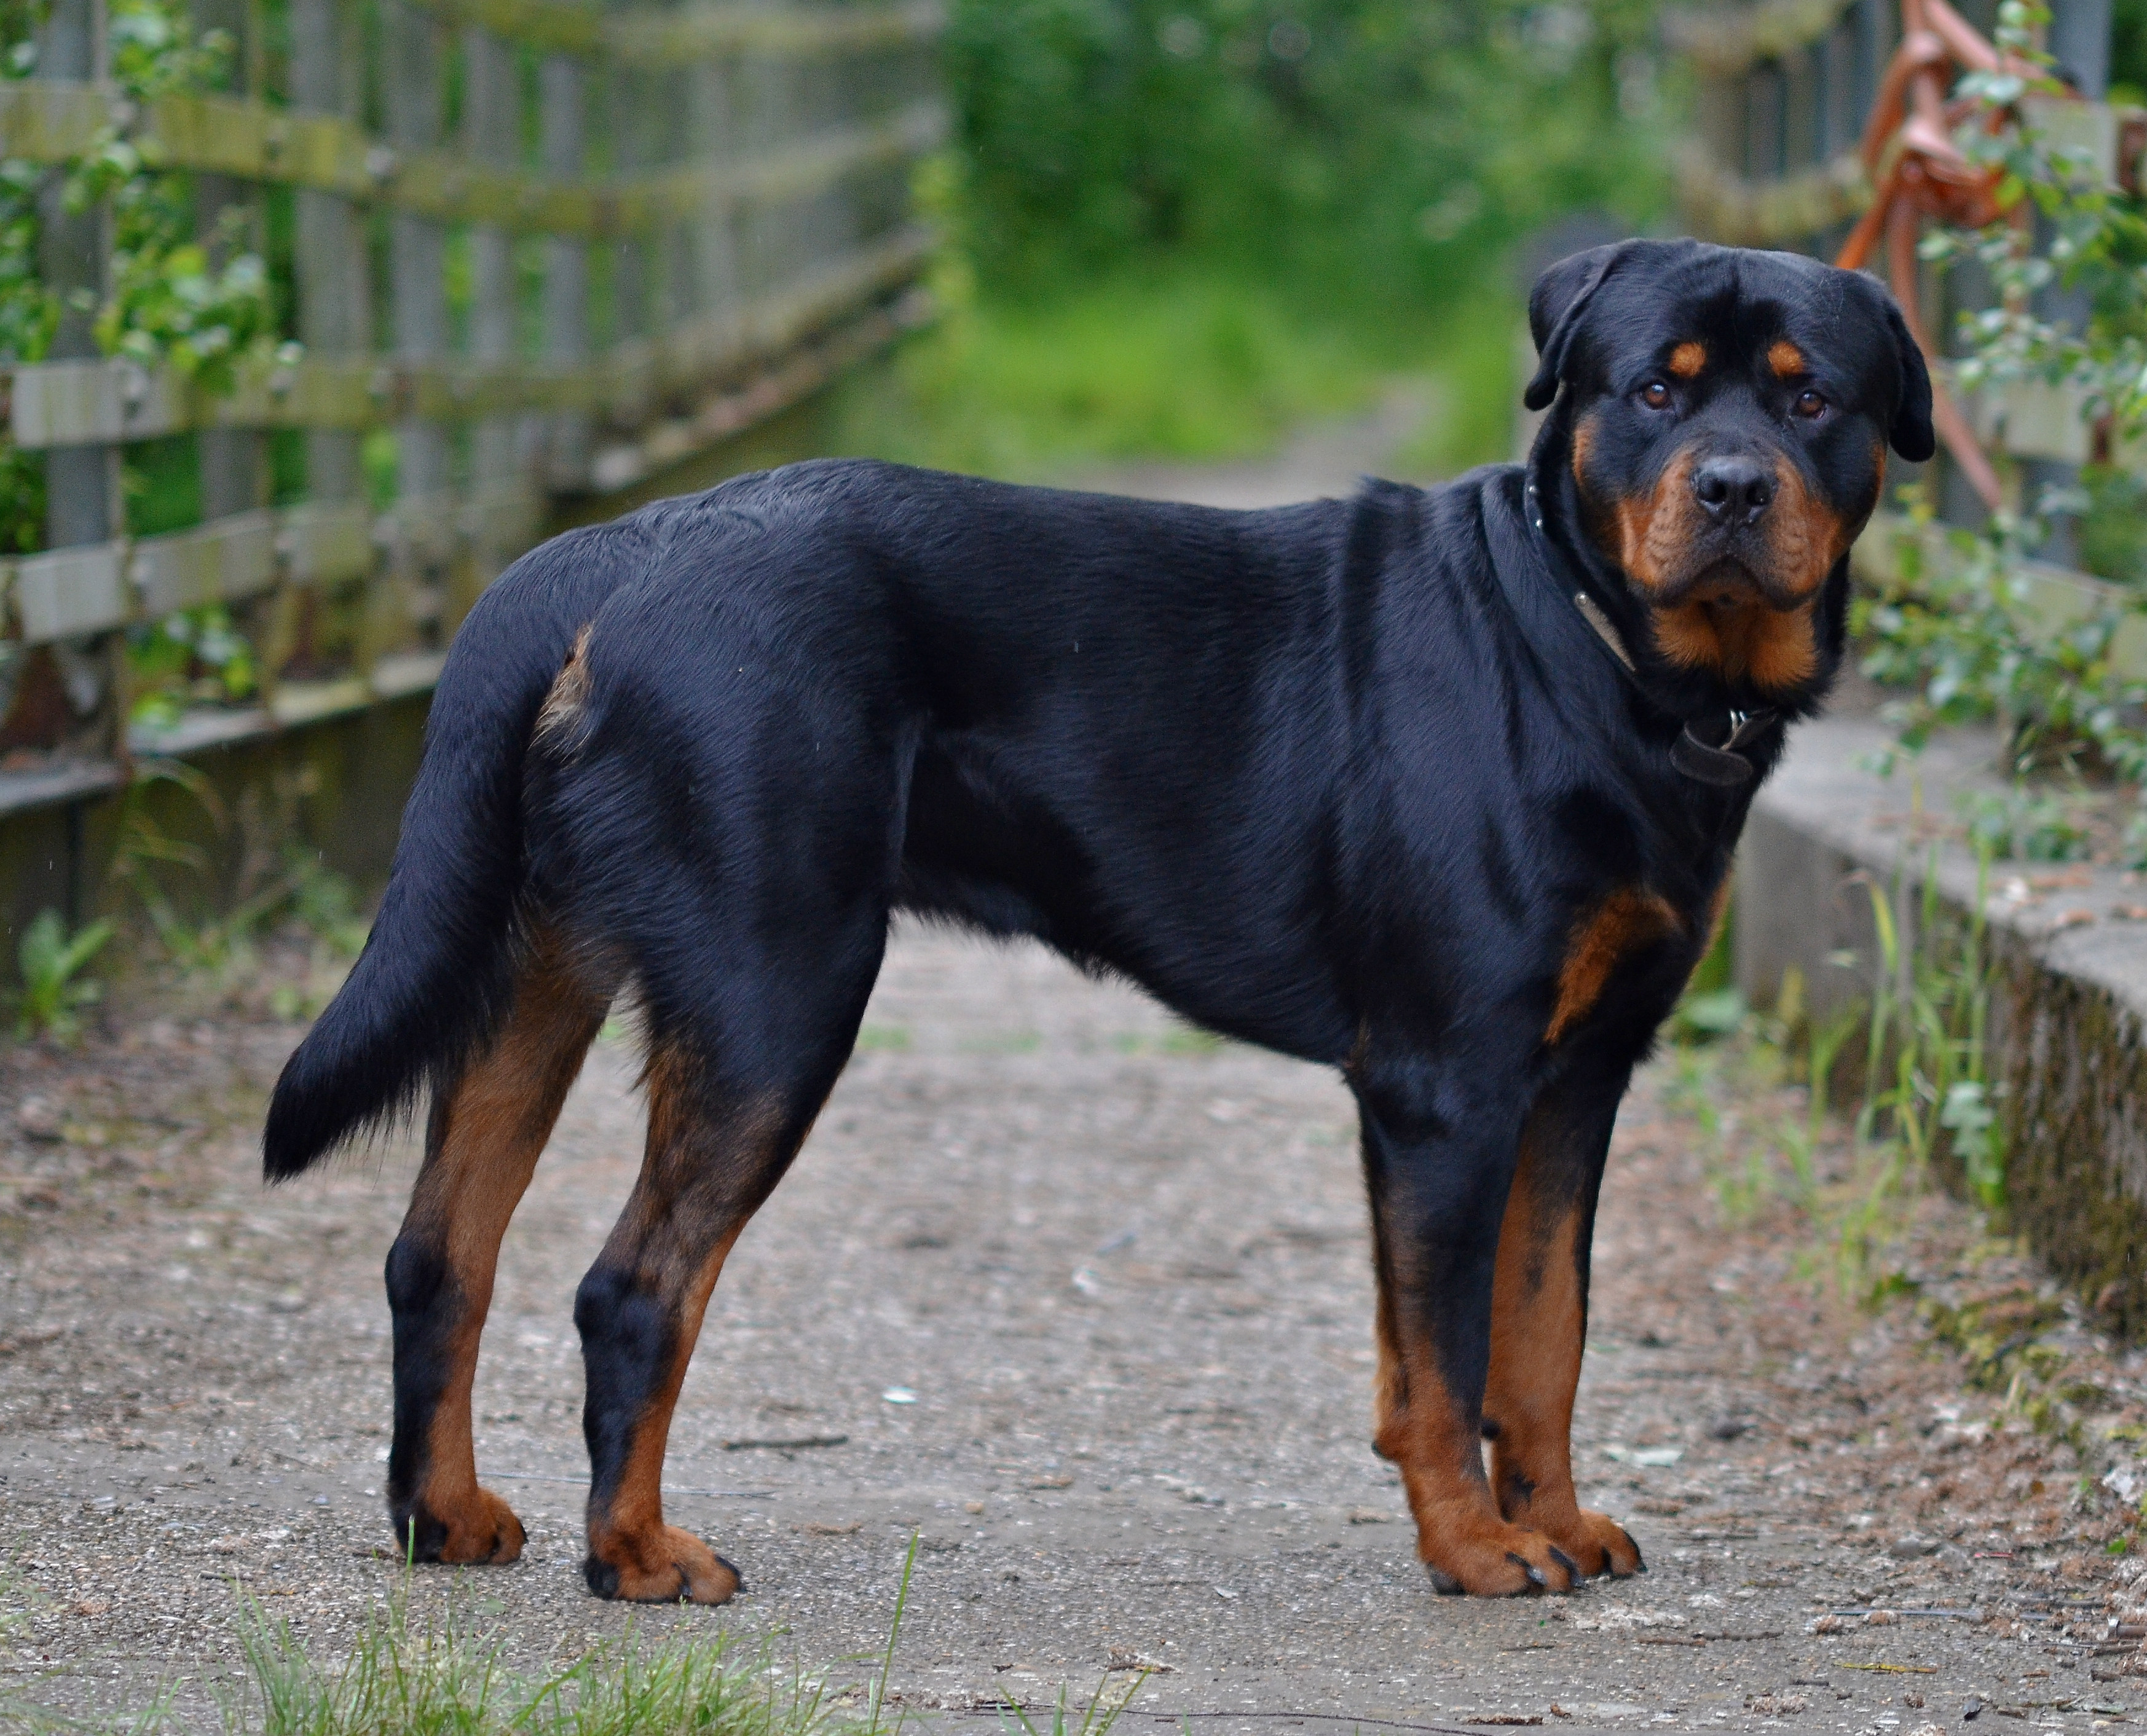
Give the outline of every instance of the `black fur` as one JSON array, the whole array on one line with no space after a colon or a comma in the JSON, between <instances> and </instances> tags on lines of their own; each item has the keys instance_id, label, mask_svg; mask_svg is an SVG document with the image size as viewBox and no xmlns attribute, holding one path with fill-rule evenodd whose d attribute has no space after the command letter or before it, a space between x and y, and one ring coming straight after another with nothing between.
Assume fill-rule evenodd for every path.
<instances>
[{"instance_id":1,"label":"black fur","mask_svg":"<svg viewBox=\"0 0 2147 1736\"><path fill-rule=\"evenodd\" d=\"M1880 446L1929 454L1929 380L1883 290L1801 259L1674 243L1630 243L1554 266L1530 305L1543 364L1529 399L1555 403L1529 466L1493 466L1433 490L1369 482L1354 499L1236 513L1009 486L863 462L818 462L749 477L547 544L501 578L464 625L443 677L386 901L358 968L278 1082L266 1133L266 1170L280 1179L454 1074L497 1019L513 973L517 922L539 918L611 981L632 980L657 1051L691 1059L713 1101L813 1107L848 1053L895 908L1043 940L1086 967L1118 971L1207 1028L1344 1070L1360 1101L1382 1286L1400 1333L1431 1345L1472 1437L1484 1389L1493 1263L1525 1124L1545 1188L1590 1220L1614 1106L1699 953L1752 793L1695 781L1670 759L1688 728L1719 741L1732 708L1801 716L1818 706L1843 649L1847 560L1814 577L1810 668L1784 686L1674 657L1653 596L1622 570L1602 523L1701 450L1791 465L1814 503L1851 531L1875 500ZM580 1294L598 1490L670 1345L624 1275L598 1270ZM1639 888L1672 914L1623 947L1606 981L1551 1038L1577 934L1612 896ZM1695 570L1724 598L1774 594L1750 548L1729 533ZM1665 412L1638 399L1683 340L1704 338L1712 359ZM533 745L539 707L586 627L578 693ZM1582 591L1610 618L1638 667L1623 669L1574 602ZM1809 358L1810 382L1783 382L1764 361L1777 335ZM1760 778L1781 751L1778 728L1746 750ZM1822 413L1792 414L1789 398L1824 388ZM1573 463L1584 417L1593 468Z\"/></svg>"}]
</instances>

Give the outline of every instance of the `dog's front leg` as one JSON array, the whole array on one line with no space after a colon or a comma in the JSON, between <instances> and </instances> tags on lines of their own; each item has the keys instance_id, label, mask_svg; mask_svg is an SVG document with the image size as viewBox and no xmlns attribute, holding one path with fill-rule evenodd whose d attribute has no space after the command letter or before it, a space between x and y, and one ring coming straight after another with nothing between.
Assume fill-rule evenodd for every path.
<instances>
[{"instance_id":1,"label":"dog's front leg","mask_svg":"<svg viewBox=\"0 0 2147 1736\"><path fill-rule=\"evenodd\" d=\"M1374 1448L1399 1467L1419 1533L1419 1551L1440 1589L1493 1596L1569 1589L1581 1578L1580 1567L1549 1538L1504 1517L1485 1473L1481 1443L1500 1228L1516 1163L1523 1083L1499 1078L1484 1068L1413 1062L1361 1067L1354 1079L1361 1109L1364 1157L1373 1218L1380 1363Z\"/></svg>"},{"instance_id":2,"label":"dog's front leg","mask_svg":"<svg viewBox=\"0 0 2147 1736\"><path fill-rule=\"evenodd\" d=\"M1550 1538L1589 1574L1629 1575L1645 1565L1631 1536L1609 1516L1579 1507L1571 1470L1570 1426L1585 1337L1590 1250L1596 1203L1616 1111L1630 1072L1624 1066L1583 1063L1544 1091L1528 1118L1499 1240L1484 1431L1490 1441L1492 1484L1504 1517Z\"/></svg>"}]
</instances>

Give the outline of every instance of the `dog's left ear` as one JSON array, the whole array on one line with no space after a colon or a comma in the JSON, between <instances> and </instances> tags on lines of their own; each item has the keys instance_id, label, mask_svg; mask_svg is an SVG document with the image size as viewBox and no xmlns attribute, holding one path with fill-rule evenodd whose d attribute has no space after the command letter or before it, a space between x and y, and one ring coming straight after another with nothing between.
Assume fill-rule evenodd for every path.
<instances>
[{"instance_id":1,"label":"dog's left ear","mask_svg":"<svg viewBox=\"0 0 2147 1736\"><path fill-rule=\"evenodd\" d=\"M1533 288L1529 304L1530 325L1539 358L1539 368L1524 392L1524 403L1529 411L1542 411L1555 398L1574 334L1594 293L1636 244L1626 242L1600 246L1569 257L1545 269Z\"/></svg>"},{"instance_id":2,"label":"dog's left ear","mask_svg":"<svg viewBox=\"0 0 2147 1736\"><path fill-rule=\"evenodd\" d=\"M1915 463L1931 459L1935 449L1931 382L1925 358L1910 331L1898 305L1890 296L1884 296L1885 315L1898 354L1899 383L1894 417L1889 430L1889 443L1901 458Z\"/></svg>"}]
</instances>

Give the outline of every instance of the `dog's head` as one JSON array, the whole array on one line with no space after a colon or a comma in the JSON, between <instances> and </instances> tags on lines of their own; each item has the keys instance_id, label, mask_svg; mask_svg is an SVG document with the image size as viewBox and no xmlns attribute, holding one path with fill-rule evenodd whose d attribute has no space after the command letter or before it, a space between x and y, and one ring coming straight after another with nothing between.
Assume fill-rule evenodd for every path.
<instances>
[{"instance_id":1,"label":"dog's head","mask_svg":"<svg viewBox=\"0 0 2147 1736\"><path fill-rule=\"evenodd\" d=\"M1799 256L1680 242L1629 242L1578 254L1552 267L1535 284L1529 312L1541 364L1524 397L1532 409L1565 395L1545 433L1569 473L1579 538L1619 575L1645 623L1646 648L1672 669L1713 677L1760 698L1794 693L1821 673L1826 591L1879 498L1889 448L1919 463L1934 451L1930 384L1924 360L1892 298L1874 280Z\"/></svg>"}]
</instances>

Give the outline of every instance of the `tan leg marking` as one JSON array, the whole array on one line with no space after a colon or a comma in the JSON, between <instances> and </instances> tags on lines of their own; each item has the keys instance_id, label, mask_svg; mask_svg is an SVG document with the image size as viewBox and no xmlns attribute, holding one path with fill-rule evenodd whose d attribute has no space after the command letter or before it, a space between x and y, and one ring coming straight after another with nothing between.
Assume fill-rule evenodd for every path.
<instances>
[{"instance_id":1,"label":"tan leg marking","mask_svg":"<svg viewBox=\"0 0 2147 1736\"><path fill-rule=\"evenodd\" d=\"M636 1293L654 1298L667 1330L664 1359L630 1418L627 1443L607 1496L593 1485L588 1521L590 1584L602 1594L625 1600L722 1603L740 1589L740 1573L698 1536L663 1521L661 1483L670 1423L705 1313L728 1253L807 1135L778 1102L747 1106L717 1121L708 1118L685 1063L658 1053L648 1068L649 1133L643 1172L597 1266L629 1277Z\"/></svg>"},{"instance_id":2,"label":"tan leg marking","mask_svg":"<svg viewBox=\"0 0 2147 1736\"><path fill-rule=\"evenodd\" d=\"M1520 1161L1502 1226L1494 1290L1491 1356L1484 1411L1492 1458L1491 1483L1504 1518L1544 1533L1578 1563L1582 1574L1631 1574L1642 1566L1639 1552L1623 1528L1604 1514L1579 1508L1571 1473L1569 1438L1574 1394L1580 1373L1585 1322L1577 1241L1584 1223L1580 1201L1544 1201L1537 1148L1525 1133Z\"/></svg>"},{"instance_id":3,"label":"tan leg marking","mask_svg":"<svg viewBox=\"0 0 2147 1736\"><path fill-rule=\"evenodd\" d=\"M1479 1419L1462 1414L1439 1371L1435 1348L1420 1331L1409 1331L1394 1299L1394 1265L1375 1222L1376 1324L1379 1363L1375 1386L1374 1450L1398 1467L1418 1530L1418 1551L1441 1589L1493 1597L1570 1590L1580 1577L1574 1562L1562 1558L1553 1539L1509 1522L1499 1513L1484 1473Z\"/></svg>"},{"instance_id":4,"label":"tan leg marking","mask_svg":"<svg viewBox=\"0 0 2147 1736\"><path fill-rule=\"evenodd\" d=\"M446 1528L438 1559L453 1563L513 1561L524 1543L523 1528L507 1503L477 1483L470 1399L480 1340L493 1291L500 1243L605 1012L605 1004L578 984L553 952L543 948L518 983L508 1021L490 1048L469 1067L434 1113L426 1163L416 1183L403 1231L437 1250L452 1284L452 1317L441 1348L449 1366L424 1437L422 1476L413 1489L393 1492Z\"/></svg>"}]
</instances>

